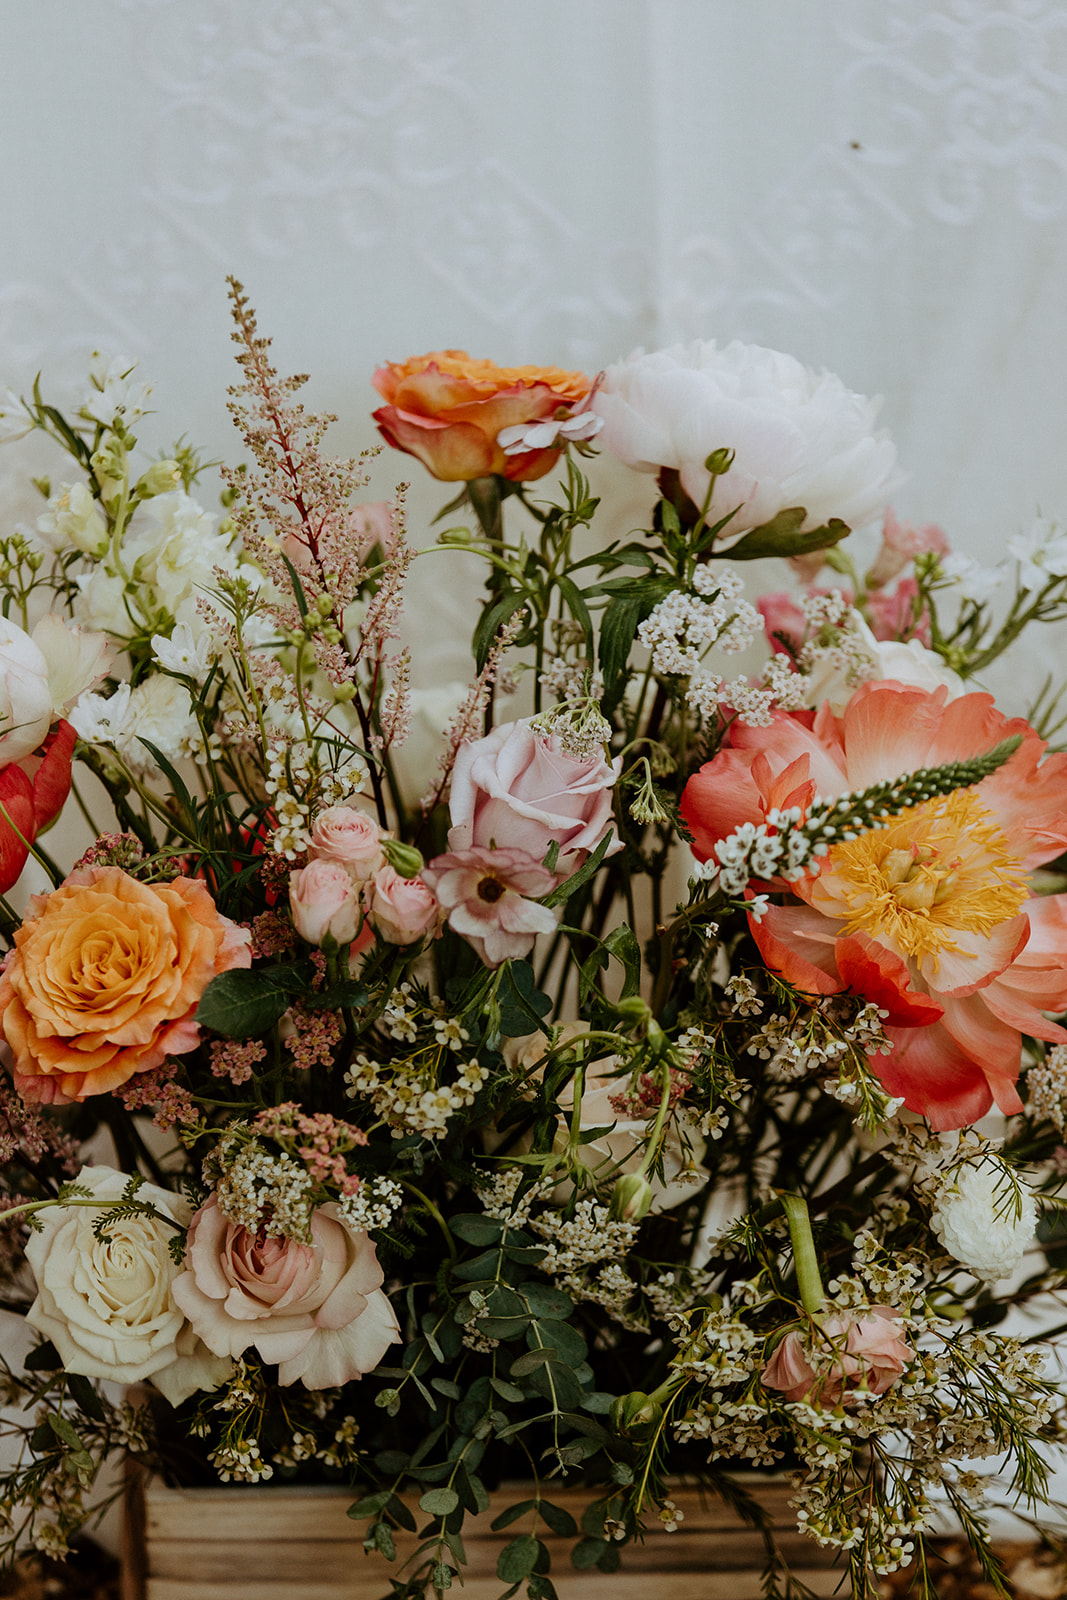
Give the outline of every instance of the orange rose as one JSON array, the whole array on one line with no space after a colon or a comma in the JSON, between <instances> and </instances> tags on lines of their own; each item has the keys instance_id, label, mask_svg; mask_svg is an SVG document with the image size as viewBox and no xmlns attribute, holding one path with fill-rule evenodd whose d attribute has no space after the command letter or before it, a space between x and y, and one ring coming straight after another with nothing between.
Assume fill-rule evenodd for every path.
<instances>
[{"instance_id":1,"label":"orange rose","mask_svg":"<svg viewBox=\"0 0 1067 1600\"><path fill-rule=\"evenodd\" d=\"M112 1090L132 1077L196 1046L200 1032L193 1015L206 986L217 973L250 963L249 934L218 914L205 883L183 878L157 885L142 884L115 866L78 869L53 893L33 897L0 981L0 1029L13 1053L15 1085L26 1102L65 1103Z\"/></svg>"},{"instance_id":2,"label":"orange rose","mask_svg":"<svg viewBox=\"0 0 1067 1600\"><path fill-rule=\"evenodd\" d=\"M466 481L496 473L516 482L539 478L551 469L562 451L558 443L506 456L497 439L502 429L552 418L560 411L567 413L590 393L591 381L582 373L532 367L502 368L489 361L470 358L465 351L446 350L383 366L374 374L373 383L388 404L372 414L387 442L419 458L434 476L444 481Z\"/></svg>"}]
</instances>

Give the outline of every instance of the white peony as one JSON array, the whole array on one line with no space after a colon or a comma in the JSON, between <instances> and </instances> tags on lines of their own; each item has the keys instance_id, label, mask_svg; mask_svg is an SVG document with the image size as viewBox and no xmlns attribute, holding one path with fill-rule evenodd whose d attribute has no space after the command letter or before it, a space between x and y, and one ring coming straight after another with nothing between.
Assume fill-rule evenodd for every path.
<instances>
[{"instance_id":1,"label":"white peony","mask_svg":"<svg viewBox=\"0 0 1067 1600\"><path fill-rule=\"evenodd\" d=\"M197 1349L171 1291L179 1270L168 1250L176 1229L156 1217L138 1215L115 1222L101 1239L92 1231L105 1209L97 1206L57 1207L39 1213L41 1230L31 1234L25 1249L39 1292L26 1320L55 1345L66 1371L121 1382L160 1379L165 1393L182 1397L198 1388L213 1387L225 1377L230 1365ZM117 1201L126 1190L128 1176L108 1166L83 1167L76 1181L96 1199ZM183 1198L145 1182L137 1195L183 1228L191 1221L191 1208Z\"/></svg>"},{"instance_id":2,"label":"white peony","mask_svg":"<svg viewBox=\"0 0 1067 1600\"><path fill-rule=\"evenodd\" d=\"M1015 1185L993 1161L957 1167L941 1186L931 1218L931 1228L947 1252L977 1278L990 1284L1012 1276L1033 1239L1037 1223L1037 1210L1032 1194L1024 1185L1019 1186L1020 1205L1017 1213L1014 1199Z\"/></svg>"},{"instance_id":3,"label":"white peony","mask_svg":"<svg viewBox=\"0 0 1067 1600\"><path fill-rule=\"evenodd\" d=\"M807 512L803 528L816 528L836 516L854 528L880 517L897 482L895 447L884 431L873 431L879 403L849 391L832 373L815 374L789 355L736 341L721 349L711 340L649 353L639 352L609 368L592 406L605 419L601 440L607 449L638 470L657 473L662 466L679 470L683 490L702 507L710 481L704 462L712 451L724 447L735 451L733 466L715 486L714 512L720 516L738 506L727 530L728 537L767 522L783 509L803 506Z\"/></svg>"},{"instance_id":4,"label":"white peony","mask_svg":"<svg viewBox=\"0 0 1067 1600\"><path fill-rule=\"evenodd\" d=\"M861 681L892 680L933 691L939 687L948 688L950 701L967 692L963 680L935 653L915 639L906 642L877 640L859 611L851 610L844 625L860 647L854 652L833 651L816 658L808 675L805 702L813 708L827 702L835 715L841 715Z\"/></svg>"}]
</instances>

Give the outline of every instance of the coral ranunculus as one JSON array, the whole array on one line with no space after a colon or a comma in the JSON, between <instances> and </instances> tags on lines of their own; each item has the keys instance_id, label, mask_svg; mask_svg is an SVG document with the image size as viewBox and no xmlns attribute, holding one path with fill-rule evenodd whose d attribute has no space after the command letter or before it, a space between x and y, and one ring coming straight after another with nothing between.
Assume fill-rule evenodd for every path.
<instances>
[{"instance_id":1,"label":"coral ranunculus","mask_svg":"<svg viewBox=\"0 0 1067 1600\"><path fill-rule=\"evenodd\" d=\"M196 1046L200 1031L193 1014L205 989L216 973L250 964L249 934L218 913L205 883L185 878L145 885L114 866L76 870L56 891L32 897L0 980L0 1030L12 1052L15 1086L26 1102L63 1103L106 1092Z\"/></svg>"},{"instance_id":2,"label":"coral ranunculus","mask_svg":"<svg viewBox=\"0 0 1067 1600\"><path fill-rule=\"evenodd\" d=\"M591 380L582 373L529 366L502 369L490 361L472 358L464 351L444 350L386 365L376 371L372 382L388 404L372 413L387 443L417 457L440 481L467 481L495 473L513 481L531 481L550 471L562 452L558 444L507 455L497 440L502 429L552 418L560 411L569 413L591 391Z\"/></svg>"},{"instance_id":3,"label":"coral ranunculus","mask_svg":"<svg viewBox=\"0 0 1067 1600\"><path fill-rule=\"evenodd\" d=\"M872 1057L871 1066L887 1090L941 1131L974 1123L995 1104L1005 1113L1017 1112L1022 1034L1064 1044L1067 1031L1044 1014L1067 1010L1067 895L1032 896L1027 872L1060 855L1067 844L1067 754L1042 757L1047 746L1024 720L1003 717L988 694L971 693L949 701L948 692L882 681L861 685L838 717L824 704L817 713L777 714L768 728L732 727L730 744L688 781L681 808L702 859L742 822L761 822L769 809L827 799L914 771L978 756L1014 734L1022 744L1003 766L976 786L924 802L849 841L833 844L814 876L772 886L786 891L786 899L750 925L767 966L807 994L855 993L884 1009L892 1054Z\"/></svg>"}]
</instances>

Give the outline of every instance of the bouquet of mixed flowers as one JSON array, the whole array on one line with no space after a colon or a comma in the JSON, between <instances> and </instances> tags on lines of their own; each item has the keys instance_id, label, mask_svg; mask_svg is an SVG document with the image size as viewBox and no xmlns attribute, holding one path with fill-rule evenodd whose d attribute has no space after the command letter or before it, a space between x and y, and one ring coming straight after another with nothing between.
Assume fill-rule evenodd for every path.
<instances>
[{"instance_id":1,"label":"bouquet of mixed flowers","mask_svg":"<svg viewBox=\"0 0 1067 1600\"><path fill-rule=\"evenodd\" d=\"M676 1523L670 1485L681 1476L746 1504L737 1467L788 1471L800 1526L850 1564L855 1594L911 1559L946 1504L994 1571L980 1502L986 1489L1040 1507L1062 1414L1040 1329L1018 1309L1063 1284L1066 1236L1055 1199L1067 1159L1067 892L1067 755L1051 751L1057 700L1051 684L1026 719L999 711L979 677L1029 624L1067 616L1067 536L1039 523L990 571L886 510L896 459L868 401L776 352L708 343L629 358L596 379L436 352L376 372L381 434L458 489L437 544L485 586L473 610L473 680L459 693L415 687L401 606L414 552L404 539L403 502L360 504L366 464L322 453L328 419L305 413L232 284L240 379L231 404L247 450L212 512L196 496L204 468L191 448L135 466L145 391L120 364L94 370L88 399L68 415L35 393L0 404L0 431L44 430L74 461L33 527L0 535L0 1016L3 1299L38 1335L25 1363L4 1363L3 1539L62 1553L83 1522L102 1460L129 1453L180 1483L331 1479L350 1485L369 1548L391 1557L396 1529L418 1529L417 1553L391 1584L403 1600L448 1588L463 1562L463 1518L491 1507L501 1478L533 1479L497 1568L506 1593L554 1596L543 1530L575 1534L574 1563L610 1571L650 1519ZM607 538L580 461L601 447L652 479L648 527ZM424 771L402 746L425 706L446 726ZM562 1476L590 1485L582 1530L551 1496ZM791 588L770 593L747 580L765 559L791 562ZM30 858L52 884L16 910L9 897ZM861 559L845 536L880 523L881 545ZM61 816L72 846L61 863L44 831ZM796 1592L771 1550L770 1595Z\"/></svg>"}]
</instances>

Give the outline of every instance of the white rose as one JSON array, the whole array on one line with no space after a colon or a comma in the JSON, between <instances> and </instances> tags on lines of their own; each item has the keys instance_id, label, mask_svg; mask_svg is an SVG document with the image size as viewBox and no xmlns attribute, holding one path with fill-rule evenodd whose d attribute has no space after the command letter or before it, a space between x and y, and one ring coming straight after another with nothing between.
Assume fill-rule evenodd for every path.
<instances>
[{"instance_id":1,"label":"white rose","mask_svg":"<svg viewBox=\"0 0 1067 1600\"><path fill-rule=\"evenodd\" d=\"M39 647L26 632L5 618L0 617L0 768L19 761L33 752L47 736L53 717L53 705L46 658Z\"/></svg>"},{"instance_id":2,"label":"white rose","mask_svg":"<svg viewBox=\"0 0 1067 1600\"><path fill-rule=\"evenodd\" d=\"M55 1207L40 1212L41 1231L32 1233L25 1250L39 1292L27 1320L55 1345L66 1371L129 1383L157 1376L179 1360L196 1359L187 1348L186 1319L172 1298L172 1284L179 1271L167 1248L176 1231L158 1218L140 1214L115 1222L102 1240L94 1237L93 1226L106 1211L97 1206ZM83 1167L76 1181L97 1199L118 1200L126 1189L128 1177L108 1166ZM184 1228L193 1214L185 1199L145 1182L138 1196ZM184 1388L194 1368L179 1368Z\"/></svg>"},{"instance_id":3,"label":"white rose","mask_svg":"<svg viewBox=\"0 0 1067 1600\"><path fill-rule=\"evenodd\" d=\"M931 1218L931 1228L947 1252L977 1278L990 1284L1013 1275L1033 1239L1037 1223L1036 1205L1029 1189L1019 1185L1020 1206L1016 1212L1014 1183L991 1160L976 1164L957 1167L941 1186Z\"/></svg>"},{"instance_id":4,"label":"white rose","mask_svg":"<svg viewBox=\"0 0 1067 1600\"><path fill-rule=\"evenodd\" d=\"M683 490L702 507L710 480L704 464L710 452L725 447L736 452L732 467L715 488L714 511L720 516L739 506L727 529L728 537L769 521L783 508L806 507L805 528L816 528L836 516L855 528L880 517L898 479L895 447L883 431L873 431L879 403L848 391L836 375L812 372L789 355L735 341L720 350L712 340L650 353L639 352L610 368L592 404L604 421L603 445L637 470L657 473L663 466L679 471Z\"/></svg>"}]
</instances>

